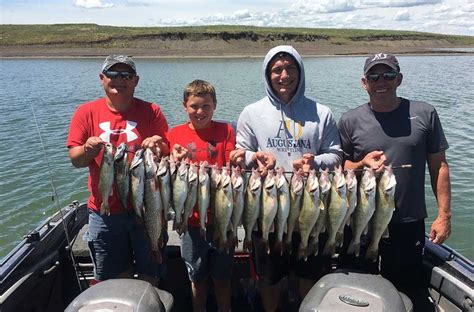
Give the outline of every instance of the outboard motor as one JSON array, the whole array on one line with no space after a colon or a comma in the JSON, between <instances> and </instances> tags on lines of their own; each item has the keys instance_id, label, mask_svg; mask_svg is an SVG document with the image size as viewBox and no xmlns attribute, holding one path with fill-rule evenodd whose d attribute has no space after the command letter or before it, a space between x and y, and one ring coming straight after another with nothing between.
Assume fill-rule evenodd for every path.
<instances>
[{"instance_id":1,"label":"outboard motor","mask_svg":"<svg viewBox=\"0 0 474 312\"><path fill-rule=\"evenodd\" d=\"M107 310L114 311L127 311L146 312L150 311L169 312L173 304L173 296L167 292L156 288L146 281L131 279L111 279L99 283L89 288L83 292L72 301L65 310L66 312Z\"/></svg>"},{"instance_id":2,"label":"outboard motor","mask_svg":"<svg viewBox=\"0 0 474 312\"><path fill-rule=\"evenodd\" d=\"M353 311L371 311L400 312L402 311L413 312L413 306L411 300L404 294L398 291L391 282L379 275L375 275L367 273L359 273L340 270L333 273L323 276L311 289L304 299L300 306L299 312L311 312L316 311L321 312L328 311L326 312L342 311L346 312Z\"/></svg>"}]
</instances>

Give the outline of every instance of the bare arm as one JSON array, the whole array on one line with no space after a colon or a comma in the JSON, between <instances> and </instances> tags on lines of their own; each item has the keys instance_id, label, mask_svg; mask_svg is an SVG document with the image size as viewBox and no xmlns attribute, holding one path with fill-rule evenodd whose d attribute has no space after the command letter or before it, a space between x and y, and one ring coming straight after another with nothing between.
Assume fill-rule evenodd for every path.
<instances>
[{"instance_id":1,"label":"bare arm","mask_svg":"<svg viewBox=\"0 0 474 312\"><path fill-rule=\"evenodd\" d=\"M434 243L439 244L443 243L448 237L451 231L451 190L449 168L446 159L444 151L428 155L427 159L431 182L433 192L437 200L438 208L438 214L432 225L429 237Z\"/></svg>"},{"instance_id":2,"label":"bare arm","mask_svg":"<svg viewBox=\"0 0 474 312\"><path fill-rule=\"evenodd\" d=\"M77 168L89 166L93 159L95 158L102 148L103 142L99 137L90 137L84 145L72 147L69 150L69 156L72 164Z\"/></svg>"}]
</instances>

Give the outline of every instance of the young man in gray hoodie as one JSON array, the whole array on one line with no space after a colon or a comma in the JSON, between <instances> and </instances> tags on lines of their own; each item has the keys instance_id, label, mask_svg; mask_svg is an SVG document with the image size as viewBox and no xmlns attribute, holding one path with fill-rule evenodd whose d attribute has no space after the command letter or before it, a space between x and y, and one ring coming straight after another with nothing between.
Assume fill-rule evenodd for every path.
<instances>
[{"instance_id":1,"label":"young man in gray hoodie","mask_svg":"<svg viewBox=\"0 0 474 312\"><path fill-rule=\"evenodd\" d=\"M311 169L331 169L335 166L341 164L340 141L336 123L329 108L305 96L305 76L303 62L298 52L292 46L278 46L268 51L263 64L263 73L267 96L260 100L245 107L238 119L236 149L231 155L231 161L247 167L258 167L265 176L266 171L276 166L284 168L286 172L301 170L307 172ZM282 255L278 252L268 254L261 244L261 233L254 231L252 255L256 272L259 278L259 286L265 311L274 311L279 307L280 281L294 268L298 281L301 300L317 279L323 275L328 267L329 259L321 256L310 256L307 261L296 259L296 251L300 238L298 233L293 234L293 251L290 257L286 252ZM273 232L269 240L271 246Z\"/></svg>"}]
</instances>

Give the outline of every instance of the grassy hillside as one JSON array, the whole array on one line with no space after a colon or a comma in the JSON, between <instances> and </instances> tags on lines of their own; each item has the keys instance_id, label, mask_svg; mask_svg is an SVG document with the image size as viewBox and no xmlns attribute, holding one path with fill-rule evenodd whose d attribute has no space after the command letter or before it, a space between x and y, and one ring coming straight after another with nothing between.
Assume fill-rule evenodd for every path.
<instances>
[{"instance_id":1,"label":"grassy hillside","mask_svg":"<svg viewBox=\"0 0 474 312\"><path fill-rule=\"evenodd\" d=\"M76 46L113 47L120 41L120 47L125 48L129 47L127 43L131 43L137 40L180 40L187 39L193 41L209 39L263 41L283 40L300 42L322 40L335 44L348 44L357 42L414 40L418 41L439 40L455 45L474 45L474 36L455 36L430 33L403 31L351 29L324 29L302 28L276 28L245 26L204 26L182 27L122 27L104 26L93 24L55 24L53 25L0 25L0 47L7 47L37 45L58 45L72 47Z\"/></svg>"}]
</instances>

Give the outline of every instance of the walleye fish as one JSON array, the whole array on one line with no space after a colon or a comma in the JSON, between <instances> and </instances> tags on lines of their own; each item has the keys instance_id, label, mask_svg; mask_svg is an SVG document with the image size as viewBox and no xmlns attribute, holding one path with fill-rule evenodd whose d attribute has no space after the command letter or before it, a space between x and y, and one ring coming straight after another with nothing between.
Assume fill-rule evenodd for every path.
<instances>
[{"instance_id":1,"label":"walleye fish","mask_svg":"<svg viewBox=\"0 0 474 312\"><path fill-rule=\"evenodd\" d=\"M276 237L275 246L275 250L281 253L283 252L283 235L287 227L287 223L290 210L290 195L289 184L282 166L277 169L276 181L277 191L278 205L276 217L275 227Z\"/></svg>"},{"instance_id":2,"label":"walleye fish","mask_svg":"<svg viewBox=\"0 0 474 312\"><path fill-rule=\"evenodd\" d=\"M162 202L163 206L163 210L164 220L169 220L168 218L169 214L171 197L171 177L169 167L170 162L169 161L169 157L162 157L158 166L157 176L159 181L161 197Z\"/></svg>"},{"instance_id":3,"label":"walleye fish","mask_svg":"<svg viewBox=\"0 0 474 312\"><path fill-rule=\"evenodd\" d=\"M257 169L252 169L252 172L248 180L246 192L245 197L245 202L243 214L243 224L245 232L244 244L243 245L244 250L251 250L251 235L254 228L257 222L260 212L260 208L262 187L261 176Z\"/></svg>"},{"instance_id":4,"label":"walleye fish","mask_svg":"<svg viewBox=\"0 0 474 312\"><path fill-rule=\"evenodd\" d=\"M193 209L197 201L197 197L198 175L198 166L194 164L190 164L188 168L188 190L186 198L184 205L183 218L181 226L181 229L177 229L179 234L186 232L188 227L188 218L192 215Z\"/></svg>"},{"instance_id":5,"label":"walleye fish","mask_svg":"<svg viewBox=\"0 0 474 312\"><path fill-rule=\"evenodd\" d=\"M157 172L157 165L154 159L154 154L151 149L147 148L144 153L145 180L144 187L144 209L143 218L145 227L150 243L153 256L158 263L162 263L162 257L160 248L162 247L162 241L161 236L163 224L162 223L162 215L163 209L158 179L156 174Z\"/></svg>"},{"instance_id":6,"label":"walleye fish","mask_svg":"<svg viewBox=\"0 0 474 312\"><path fill-rule=\"evenodd\" d=\"M329 197L331 186L331 182L329 178L329 173L328 169L320 172L319 183L320 188L319 199L319 206L320 212L318 218L311 234L310 235L310 240L308 244L309 254L318 255L319 251L319 234L326 232L327 214L329 201Z\"/></svg>"},{"instance_id":7,"label":"walleye fish","mask_svg":"<svg viewBox=\"0 0 474 312\"><path fill-rule=\"evenodd\" d=\"M188 187L188 163L182 160L179 166L176 171L176 177L173 184L172 191L173 201L173 205L175 213L175 217L174 228L176 229L180 229L182 225L182 222L187 222L187 220L183 220L183 215L184 205L187 197Z\"/></svg>"},{"instance_id":8,"label":"walleye fish","mask_svg":"<svg viewBox=\"0 0 474 312\"><path fill-rule=\"evenodd\" d=\"M210 177L207 169L208 165L207 161L202 161L199 166L198 177L198 203L200 223L201 233L201 237L206 237L205 235L206 231L207 213L209 206L211 198L210 193Z\"/></svg>"},{"instance_id":9,"label":"walleye fish","mask_svg":"<svg viewBox=\"0 0 474 312\"><path fill-rule=\"evenodd\" d=\"M375 210L376 177L373 170L369 167L365 167L358 189L357 198L357 203L352 218L351 226L352 234L352 239L348 247L347 254L353 254L358 257L360 253L360 240L362 234L367 234L369 222Z\"/></svg>"},{"instance_id":10,"label":"walleye fish","mask_svg":"<svg viewBox=\"0 0 474 312\"><path fill-rule=\"evenodd\" d=\"M129 164L128 157L127 147L126 143L121 143L117 149L114 158L114 163L115 177L119 198L122 205L122 208L125 212L128 208L128 200L130 188Z\"/></svg>"},{"instance_id":11,"label":"walleye fish","mask_svg":"<svg viewBox=\"0 0 474 312\"><path fill-rule=\"evenodd\" d=\"M232 186L231 182L230 169L229 167L223 167L221 171L220 180L216 190L215 201L215 220L214 218L216 228L214 240L217 241L219 251L222 252L224 248L228 248L227 241L228 241L227 234L232 216L233 202Z\"/></svg>"},{"instance_id":12,"label":"walleye fish","mask_svg":"<svg viewBox=\"0 0 474 312\"><path fill-rule=\"evenodd\" d=\"M355 209L357 202L357 179L354 170L348 169L345 177L346 179L346 192L347 212L345 216L342 224L338 231L336 238L336 243L340 248L343 243L344 227L350 224L351 216Z\"/></svg>"},{"instance_id":13,"label":"walleye fish","mask_svg":"<svg viewBox=\"0 0 474 312\"><path fill-rule=\"evenodd\" d=\"M300 215L302 194L303 194L304 184L302 175L300 171L294 171L293 175L291 179L290 188L290 209L287 224L287 235L285 239L285 249L291 254L292 239L292 235L298 221L299 215Z\"/></svg>"},{"instance_id":14,"label":"walleye fish","mask_svg":"<svg viewBox=\"0 0 474 312\"><path fill-rule=\"evenodd\" d=\"M334 255L336 250L336 236L340 228L343 224L344 219L347 212L346 197L346 181L342 171L342 168L339 166L335 168L335 173L332 181L330 193L330 200L328 208L328 225L327 223L328 238L323 253L325 255Z\"/></svg>"},{"instance_id":15,"label":"walleye fish","mask_svg":"<svg viewBox=\"0 0 474 312\"><path fill-rule=\"evenodd\" d=\"M262 201L262 205L260 213L261 220L262 242L266 247L268 253L270 250L268 240L270 230L276 216L278 208L277 186L275 176L275 170L271 168L268 172L266 177L264 181L262 193L263 193Z\"/></svg>"},{"instance_id":16,"label":"walleye fish","mask_svg":"<svg viewBox=\"0 0 474 312\"><path fill-rule=\"evenodd\" d=\"M176 180L177 174L177 170L178 166L177 163L172 155L170 155L169 157L169 161L170 181L170 187L171 191L170 200L170 208L172 208L168 210L167 220L175 220L176 216L175 208L174 207L173 194L173 190L174 184Z\"/></svg>"},{"instance_id":17,"label":"walleye fish","mask_svg":"<svg viewBox=\"0 0 474 312\"><path fill-rule=\"evenodd\" d=\"M308 176L305 187L303 193L302 206L300 214L298 220L301 238L301 240L298 251L298 259L304 258L306 261L308 254L308 240L311 233L316 223L320 213L319 200L319 182L315 170L311 170Z\"/></svg>"},{"instance_id":18,"label":"walleye fish","mask_svg":"<svg viewBox=\"0 0 474 312\"><path fill-rule=\"evenodd\" d=\"M375 262L378 256L378 248L381 237L388 237L388 224L389 224L395 209L395 202L394 198L396 182L391 166L386 166L382 175L377 185L375 212L370 222L371 234L371 241L366 253L366 258Z\"/></svg>"},{"instance_id":19,"label":"walleye fish","mask_svg":"<svg viewBox=\"0 0 474 312\"><path fill-rule=\"evenodd\" d=\"M233 207L231 220L233 237L237 246L238 241L237 232L238 227L242 222L242 218L244 206L244 201L245 183L240 167L232 167L232 174L231 178L233 197ZM244 173L245 176L245 170Z\"/></svg>"},{"instance_id":20,"label":"walleye fish","mask_svg":"<svg viewBox=\"0 0 474 312\"><path fill-rule=\"evenodd\" d=\"M211 168L210 179L210 193L211 197L210 206L210 213L211 211L212 220L216 220L215 207L215 201L217 189L221 179L221 169L218 168L217 165L211 165L210 168Z\"/></svg>"},{"instance_id":21,"label":"walleye fish","mask_svg":"<svg viewBox=\"0 0 474 312\"><path fill-rule=\"evenodd\" d=\"M114 179L114 159L113 146L109 143L105 143L103 146L103 155L100 170L99 191L101 195L102 199L100 210L100 215L110 215L110 211L108 201L110 194L111 196Z\"/></svg>"},{"instance_id":22,"label":"walleye fish","mask_svg":"<svg viewBox=\"0 0 474 312\"><path fill-rule=\"evenodd\" d=\"M130 193L132 201L132 207L136 216L140 219L142 219L143 215L144 191L145 175L145 170L143 158L144 150L140 149L136 151L130 167Z\"/></svg>"}]
</instances>

